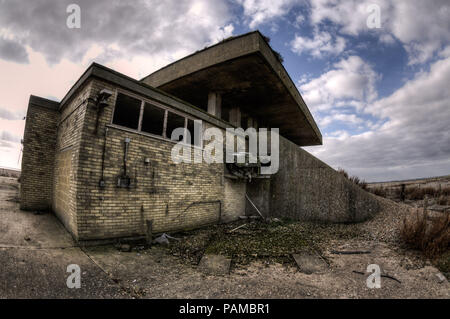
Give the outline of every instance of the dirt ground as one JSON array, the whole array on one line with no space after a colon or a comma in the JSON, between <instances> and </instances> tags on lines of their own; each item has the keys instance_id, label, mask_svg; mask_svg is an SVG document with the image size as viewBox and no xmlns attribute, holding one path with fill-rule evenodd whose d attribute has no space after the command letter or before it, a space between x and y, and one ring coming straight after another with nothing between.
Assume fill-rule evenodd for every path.
<instances>
[{"instance_id":1,"label":"dirt ground","mask_svg":"<svg viewBox=\"0 0 450 319\"><path fill-rule=\"evenodd\" d=\"M450 298L450 283L446 280L440 281L437 276L440 271L416 252L407 250L399 244L397 235L402 216L410 211L408 207L383 200L383 211L371 221L355 225L318 225L288 221L274 222L268 225L247 220L227 225L214 226L190 232L171 234L181 240L168 247L155 244L150 250L138 245L129 252L119 251L114 245L84 248L76 246L64 228L52 214L41 214L19 211L17 199L18 185L15 179L0 177L0 298ZM230 274L222 275L206 275L196 265L205 252L210 253L228 255L232 258ZM302 273L295 263L291 253L313 252L328 265L324 269L308 274ZM367 268L371 264L379 265L383 275L380 289L369 289L366 284ZM68 264L78 264L81 269L81 289L69 289L66 284ZM364 251L364 254L338 254L344 251ZM228 231L242 224L249 224L231 233Z\"/></svg>"}]
</instances>

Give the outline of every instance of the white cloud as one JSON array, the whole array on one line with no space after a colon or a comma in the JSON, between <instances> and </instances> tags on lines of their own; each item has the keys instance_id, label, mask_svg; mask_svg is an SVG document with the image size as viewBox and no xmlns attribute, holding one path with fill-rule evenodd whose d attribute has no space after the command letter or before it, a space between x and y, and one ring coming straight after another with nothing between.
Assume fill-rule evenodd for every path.
<instances>
[{"instance_id":1,"label":"white cloud","mask_svg":"<svg viewBox=\"0 0 450 319\"><path fill-rule=\"evenodd\" d=\"M356 115L357 114L337 113L333 113L333 114L325 116L325 117L319 119L319 124L321 127L325 127L334 122L338 122L347 123L353 125L364 123L364 120Z\"/></svg>"},{"instance_id":2,"label":"white cloud","mask_svg":"<svg viewBox=\"0 0 450 319\"><path fill-rule=\"evenodd\" d=\"M283 16L288 13L291 8L298 1L292 0L236 0L236 2L242 6L244 10L244 14L247 18L247 22L250 28L255 28L260 25L267 22Z\"/></svg>"},{"instance_id":3,"label":"white cloud","mask_svg":"<svg viewBox=\"0 0 450 319\"><path fill-rule=\"evenodd\" d=\"M25 114L30 94L61 99L93 60L135 78L139 79L171 62L232 35L234 30L228 4L221 0L170 0L166 1L132 0L115 1L103 0L78 0L77 3L81 8L82 29L68 29L66 25L67 14L66 9L71 0L40 0L28 1L22 0L0 1L0 94L1 98L0 119L1 137L23 136L23 121L17 121ZM0 154L0 165L16 166L20 144L1 140L3 145Z\"/></svg>"},{"instance_id":4,"label":"white cloud","mask_svg":"<svg viewBox=\"0 0 450 319\"><path fill-rule=\"evenodd\" d=\"M379 77L372 67L357 56L351 56L342 60L334 65L333 69L312 80L307 83L301 85L299 88L308 106L314 111L322 111L331 109L337 106L352 106L358 108L362 108L364 104L374 100L377 96L375 84Z\"/></svg>"},{"instance_id":5,"label":"white cloud","mask_svg":"<svg viewBox=\"0 0 450 319\"><path fill-rule=\"evenodd\" d=\"M365 32L377 32L384 43L393 43L393 36L400 41L408 52L410 64L422 63L428 61L446 43L450 40L450 2L446 0L373 0L362 2L358 0L339 1L331 0L311 0L311 23L315 25L328 20L339 26L341 33L355 36ZM370 4L378 4L381 10L381 29L369 29L366 22L370 14L366 11Z\"/></svg>"},{"instance_id":6,"label":"white cloud","mask_svg":"<svg viewBox=\"0 0 450 319\"><path fill-rule=\"evenodd\" d=\"M290 42L291 50L299 55L305 52L309 52L313 57L317 58L321 58L325 55L337 55L341 54L344 50L346 46L346 42L344 38L338 36L333 39L332 35L329 33L324 31L320 32L316 28L314 32L313 38L302 37L298 35Z\"/></svg>"},{"instance_id":7,"label":"white cloud","mask_svg":"<svg viewBox=\"0 0 450 319\"><path fill-rule=\"evenodd\" d=\"M450 173L450 131L449 127L450 111L450 93L447 86L450 81L450 56L433 63L429 72L421 72L391 95L373 102L365 109L372 115L385 120L385 124L378 126L374 124L372 130L358 135L342 135L335 137L329 136L324 138L324 146L319 148L312 147L307 149L334 167L343 167L351 173L369 180L386 180L445 175Z\"/></svg>"},{"instance_id":8,"label":"white cloud","mask_svg":"<svg viewBox=\"0 0 450 319\"><path fill-rule=\"evenodd\" d=\"M169 55L181 50L191 53L209 44L219 41L232 34L231 16L227 3L221 0L170 0L164 1L130 0L115 1L103 0L92 1L88 0L78 0L77 4L81 7L81 29L69 29L66 25L67 14L66 9L71 0L38 0L32 1L17 0L13 1L0 1L0 35L9 41L0 43L0 55L11 55L11 52L24 52L23 48L28 47L34 51L43 54L50 63L57 64L63 59L80 62L94 45L101 48L98 58L106 62L116 59L138 56ZM116 46L115 51L109 48L113 42ZM14 34L14 43L9 37Z\"/></svg>"}]
</instances>

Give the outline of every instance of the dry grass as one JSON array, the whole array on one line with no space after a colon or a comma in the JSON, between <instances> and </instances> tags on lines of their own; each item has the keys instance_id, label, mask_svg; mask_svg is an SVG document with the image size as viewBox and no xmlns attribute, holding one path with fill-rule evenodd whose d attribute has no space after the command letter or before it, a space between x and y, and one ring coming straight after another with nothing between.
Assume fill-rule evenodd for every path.
<instances>
[{"instance_id":1,"label":"dry grass","mask_svg":"<svg viewBox=\"0 0 450 319\"><path fill-rule=\"evenodd\" d=\"M387 192L385 188L380 186L378 187L369 189L369 191L378 196L385 197L387 196Z\"/></svg>"},{"instance_id":2,"label":"dry grass","mask_svg":"<svg viewBox=\"0 0 450 319\"><path fill-rule=\"evenodd\" d=\"M359 186L363 189L367 189L367 183L363 180L356 176L349 176L349 175L344 169L340 168L338 169L338 173L342 174L343 176L355 184Z\"/></svg>"},{"instance_id":3,"label":"dry grass","mask_svg":"<svg viewBox=\"0 0 450 319\"><path fill-rule=\"evenodd\" d=\"M411 200L424 200L426 197L431 198L435 198L437 203L440 205L448 205L450 202L450 187L441 188L427 187L410 186L405 188L404 194L406 199ZM400 189L388 191L390 189L380 186L377 187L369 188L368 191L378 196L386 197L390 194L396 198L400 199L401 195L401 191Z\"/></svg>"},{"instance_id":4,"label":"dry grass","mask_svg":"<svg viewBox=\"0 0 450 319\"><path fill-rule=\"evenodd\" d=\"M412 248L421 250L427 257L433 258L447 251L450 243L450 214L436 214L432 216L426 209L417 209L415 214L404 217L403 226L401 230L401 237L406 244Z\"/></svg>"}]
</instances>

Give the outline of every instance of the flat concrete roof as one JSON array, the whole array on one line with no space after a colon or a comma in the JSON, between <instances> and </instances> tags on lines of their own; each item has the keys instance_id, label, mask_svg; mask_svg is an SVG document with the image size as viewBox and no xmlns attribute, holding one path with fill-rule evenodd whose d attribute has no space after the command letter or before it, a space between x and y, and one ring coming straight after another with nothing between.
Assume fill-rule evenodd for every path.
<instances>
[{"instance_id":1,"label":"flat concrete roof","mask_svg":"<svg viewBox=\"0 0 450 319\"><path fill-rule=\"evenodd\" d=\"M141 82L161 90L199 107L206 110L208 92L220 92L222 96L222 105L223 109L239 105L242 111L258 119L262 127L279 128L282 136L301 146L322 145L322 136L308 108L292 80L274 52L260 32L256 31L235 37L233 37L174 62L142 79Z\"/></svg>"}]
</instances>

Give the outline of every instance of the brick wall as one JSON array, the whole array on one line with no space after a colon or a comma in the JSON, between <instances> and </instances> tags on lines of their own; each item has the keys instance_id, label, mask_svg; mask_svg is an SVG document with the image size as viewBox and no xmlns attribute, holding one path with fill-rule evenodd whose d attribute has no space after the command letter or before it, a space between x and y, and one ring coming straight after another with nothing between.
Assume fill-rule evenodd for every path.
<instances>
[{"instance_id":1,"label":"brick wall","mask_svg":"<svg viewBox=\"0 0 450 319\"><path fill-rule=\"evenodd\" d=\"M110 105L99 114L99 124L96 134L96 125L97 109L93 103L88 103L82 131L78 161L78 171L76 179L77 197L77 235L79 240L99 239L145 235L147 220L153 220L154 231L159 232L193 228L206 224L217 223L222 208L223 217L229 220L244 214L245 201L244 196L245 183L241 181L237 191L229 187L225 191L223 174L224 170L223 164L174 164L171 159L171 153L173 142L110 126L116 93L110 99ZM117 179L123 172L124 142L125 138L130 138L127 162L127 171L132 180L130 189L117 187ZM115 92L115 87L105 82L94 80L90 94L93 99L101 89L107 88ZM102 178L102 159L105 146L103 178L105 185L104 189L99 187L99 182ZM149 164L144 163L145 158L151 159Z\"/></svg>"},{"instance_id":2,"label":"brick wall","mask_svg":"<svg viewBox=\"0 0 450 319\"><path fill-rule=\"evenodd\" d=\"M86 109L91 88L90 81L82 87L72 100L67 103L61 111L61 115L58 122L55 159L54 166L53 195L52 208L55 213L76 239L78 235L77 218L77 179L79 166L78 161L82 131Z\"/></svg>"},{"instance_id":3,"label":"brick wall","mask_svg":"<svg viewBox=\"0 0 450 319\"><path fill-rule=\"evenodd\" d=\"M26 210L46 210L51 207L53 186L53 165L55 157L56 130L57 122L59 117L58 108L59 104L55 102L40 98L31 96L28 108L25 127L24 140L24 145L21 174L20 201L20 208Z\"/></svg>"}]
</instances>

